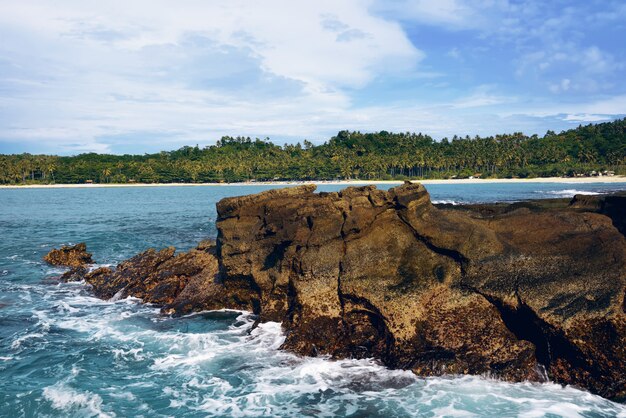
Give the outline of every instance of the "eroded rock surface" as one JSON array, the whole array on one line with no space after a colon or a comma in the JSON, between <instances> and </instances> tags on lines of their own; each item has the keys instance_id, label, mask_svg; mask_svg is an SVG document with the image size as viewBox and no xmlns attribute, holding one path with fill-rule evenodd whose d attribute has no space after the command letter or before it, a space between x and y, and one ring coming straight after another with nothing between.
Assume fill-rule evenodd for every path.
<instances>
[{"instance_id":1,"label":"eroded rock surface","mask_svg":"<svg viewBox=\"0 0 626 418\"><path fill-rule=\"evenodd\" d=\"M85 276L99 297L134 296L162 305L167 313L182 314L197 310L227 308L253 310L260 321L282 321L287 337L283 348L307 355L329 354L335 357L376 357L390 367L410 369L421 375L489 373L511 381L544 379L545 373L554 381L581 386L607 397L626 396L626 241L613 214L624 212L623 200L552 205L520 204L476 208L438 208L432 205L426 189L418 184L406 184L384 192L372 186L346 189L338 193L314 193L314 186L272 190L255 195L224 199L218 203L217 246L205 246L177 256L172 248L159 251L149 250L123 263L114 270L98 269Z\"/></svg>"},{"instance_id":2,"label":"eroded rock surface","mask_svg":"<svg viewBox=\"0 0 626 418\"><path fill-rule=\"evenodd\" d=\"M175 254L175 249L171 247L158 251L150 249L123 262L114 269L103 267L89 272L85 277L85 281L92 286L95 294L99 297L106 299L114 298L137 297L148 303L153 303L163 306L174 302L177 298L190 283L197 280L208 281L217 273L217 263L214 253L214 247L203 246L185 253Z\"/></svg>"},{"instance_id":3,"label":"eroded rock surface","mask_svg":"<svg viewBox=\"0 0 626 418\"><path fill-rule=\"evenodd\" d=\"M92 256L91 254L87 252L85 243L80 243L73 246L63 246L59 249L53 249L44 257L44 261L52 265L69 267L74 268L82 268L93 263Z\"/></svg>"}]
</instances>

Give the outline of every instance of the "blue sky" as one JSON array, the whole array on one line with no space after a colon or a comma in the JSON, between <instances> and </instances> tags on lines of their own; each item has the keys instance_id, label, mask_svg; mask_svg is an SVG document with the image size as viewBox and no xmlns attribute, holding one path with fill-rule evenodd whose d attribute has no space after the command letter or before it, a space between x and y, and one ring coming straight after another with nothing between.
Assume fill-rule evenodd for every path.
<instances>
[{"instance_id":1,"label":"blue sky","mask_svg":"<svg viewBox=\"0 0 626 418\"><path fill-rule=\"evenodd\" d=\"M622 1L395 0L377 1L316 1L106 0L17 1L0 0L0 153L24 152L70 154L85 152L138 153L175 149L185 145L210 145L224 134L269 138L280 144L305 139L320 143L342 129L369 131L411 131L429 133L437 139L455 134L484 135L509 132L542 133L549 129L557 131L592 122L611 120L626 115L626 3Z\"/></svg>"}]
</instances>

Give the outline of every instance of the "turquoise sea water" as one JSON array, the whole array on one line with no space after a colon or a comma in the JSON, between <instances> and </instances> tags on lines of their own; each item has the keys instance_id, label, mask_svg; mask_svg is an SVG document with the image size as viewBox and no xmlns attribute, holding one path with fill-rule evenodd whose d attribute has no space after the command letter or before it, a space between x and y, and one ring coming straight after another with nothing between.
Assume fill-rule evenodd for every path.
<instances>
[{"instance_id":1,"label":"turquoise sea water","mask_svg":"<svg viewBox=\"0 0 626 418\"><path fill-rule=\"evenodd\" d=\"M52 278L63 271L44 264L41 259L52 247L85 241L99 265L114 264L150 247L174 246L185 251L204 238L215 236L215 203L222 197L259 192L268 186L203 186L189 187L61 189L0 189L0 417L41 416L141 416L150 417L173 416L421 416L626 417L626 407L574 388L554 384L506 383L482 377L419 378L408 372L388 370L372 360L333 361L323 358L303 358L278 350L284 338L278 323L266 323L248 334L253 319L248 313L210 312L175 319L160 315L158 310L133 300L102 301L92 297L84 284L60 284ZM594 193L626 189L626 184L563 184L527 183L519 184L428 185L433 202L484 202L570 196L578 192ZM323 185L320 190L340 190L340 186Z\"/></svg>"}]
</instances>

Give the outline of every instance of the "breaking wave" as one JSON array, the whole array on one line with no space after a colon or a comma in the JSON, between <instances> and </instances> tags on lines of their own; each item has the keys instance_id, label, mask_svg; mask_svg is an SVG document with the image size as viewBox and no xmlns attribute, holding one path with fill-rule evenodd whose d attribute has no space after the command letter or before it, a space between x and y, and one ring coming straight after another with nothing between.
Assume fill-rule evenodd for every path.
<instances>
[{"instance_id":1,"label":"breaking wave","mask_svg":"<svg viewBox=\"0 0 626 418\"><path fill-rule=\"evenodd\" d=\"M540 193L560 197L573 197L578 194L587 195L598 195L602 193L591 191L580 190L572 189L567 189L565 190L561 190L543 191L537 192Z\"/></svg>"},{"instance_id":2,"label":"breaking wave","mask_svg":"<svg viewBox=\"0 0 626 418\"><path fill-rule=\"evenodd\" d=\"M420 378L408 371L387 369L375 360L332 360L326 357L301 357L279 349L285 338L279 323L269 322L253 327L256 317L250 313L224 310L198 313L180 318L168 317L132 298L110 301L102 301L89 296L81 283L50 286L45 296L48 308L37 310L31 317L31 332L14 338L10 352L24 355L24 347L32 342L67 353L67 357L58 364L49 363L42 367L44 372L56 376L56 380L32 393L40 415L60 415L110 417L140 413L152 416L186 415L211 416L452 416L486 416L505 415L531 417L548 416L626 416L625 407L589 393L555 384L509 383L477 376L457 376ZM4 364L20 361L3 356Z\"/></svg>"}]
</instances>

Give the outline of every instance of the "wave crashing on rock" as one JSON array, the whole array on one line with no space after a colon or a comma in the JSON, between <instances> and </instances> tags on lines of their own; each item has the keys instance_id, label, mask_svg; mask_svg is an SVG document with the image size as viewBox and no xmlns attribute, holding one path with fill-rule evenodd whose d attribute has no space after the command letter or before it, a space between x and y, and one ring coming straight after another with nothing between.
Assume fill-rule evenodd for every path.
<instances>
[{"instance_id":1,"label":"wave crashing on rock","mask_svg":"<svg viewBox=\"0 0 626 418\"><path fill-rule=\"evenodd\" d=\"M177 254L174 248L145 251L112 269L107 267L87 272L84 265L72 265L64 280L83 278L100 298L135 296L163 307L164 312L179 315L201 310L237 309L255 312L259 322L280 321L287 337L281 347L308 356L326 354L338 358L379 358L387 367L411 370L422 376L453 374L487 374L511 381L551 381L579 386L609 398L626 397L626 240L624 236L626 195L576 197L572 200L552 200L499 205L433 205L423 185L408 183L384 192L372 186L348 188L340 192L316 193L313 185L267 191L254 195L222 199L218 204L217 242L203 242L190 252Z\"/></svg>"}]
</instances>

